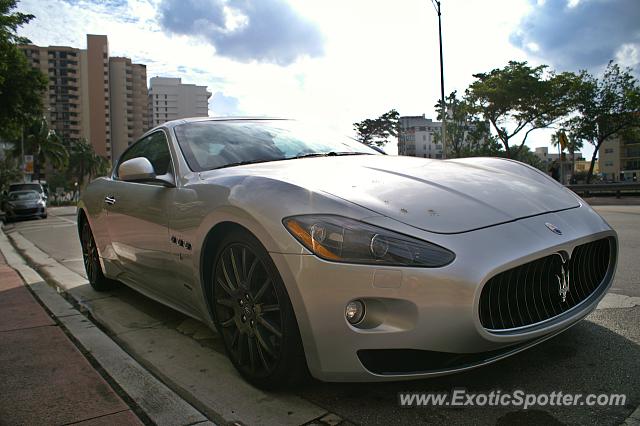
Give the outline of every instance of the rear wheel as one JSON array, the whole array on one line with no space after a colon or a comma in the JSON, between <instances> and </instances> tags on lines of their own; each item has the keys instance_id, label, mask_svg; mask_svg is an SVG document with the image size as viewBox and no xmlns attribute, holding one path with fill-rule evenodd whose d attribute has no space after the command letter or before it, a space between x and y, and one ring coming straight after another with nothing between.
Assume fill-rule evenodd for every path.
<instances>
[{"instance_id":1,"label":"rear wheel","mask_svg":"<svg viewBox=\"0 0 640 426\"><path fill-rule=\"evenodd\" d=\"M267 252L253 236L245 232L237 231L228 235L220 245L216 255L212 273L212 281L213 301L216 325L222 336L228 356L236 368L247 381L261 388L270 388L281 387L298 383L306 376L306 363L295 316L281 277Z\"/></svg>"},{"instance_id":2,"label":"rear wheel","mask_svg":"<svg viewBox=\"0 0 640 426\"><path fill-rule=\"evenodd\" d=\"M86 219L82 221L81 232L81 241L84 265L88 280L91 286L97 291L104 291L112 289L114 287L113 282L107 279L104 275L102 271L97 248L88 222Z\"/></svg>"}]
</instances>

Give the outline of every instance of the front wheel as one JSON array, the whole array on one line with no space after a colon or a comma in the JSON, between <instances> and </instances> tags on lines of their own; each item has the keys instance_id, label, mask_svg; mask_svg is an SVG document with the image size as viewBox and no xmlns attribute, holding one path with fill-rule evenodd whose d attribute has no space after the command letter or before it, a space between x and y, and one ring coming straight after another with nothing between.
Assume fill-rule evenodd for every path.
<instances>
[{"instance_id":1,"label":"front wheel","mask_svg":"<svg viewBox=\"0 0 640 426\"><path fill-rule=\"evenodd\" d=\"M82 221L81 234L81 241L84 265L88 280L91 286L97 291L105 291L113 288L113 282L107 279L104 275L102 271L97 248L90 226L86 219Z\"/></svg>"},{"instance_id":2,"label":"front wheel","mask_svg":"<svg viewBox=\"0 0 640 426\"><path fill-rule=\"evenodd\" d=\"M216 325L223 338L227 354L236 368L246 380L258 387L270 389L298 384L308 375L299 332L292 306L280 276L268 253L254 237L246 232L238 231L228 235L220 245L216 255L212 273L212 284L215 319Z\"/></svg>"}]
</instances>

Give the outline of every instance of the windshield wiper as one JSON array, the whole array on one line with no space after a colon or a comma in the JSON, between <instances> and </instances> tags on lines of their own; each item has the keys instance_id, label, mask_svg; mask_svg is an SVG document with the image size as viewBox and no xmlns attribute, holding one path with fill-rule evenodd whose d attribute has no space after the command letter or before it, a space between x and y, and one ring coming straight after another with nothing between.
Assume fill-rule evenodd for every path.
<instances>
[{"instance_id":1,"label":"windshield wiper","mask_svg":"<svg viewBox=\"0 0 640 426\"><path fill-rule=\"evenodd\" d=\"M230 163L211 169L214 170L231 167L244 165L260 163L274 161L276 160L249 160Z\"/></svg>"},{"instance_id":2,"label":"windshield wiper","mask_svg":"<svg viewBox=\"0 0 640 426\"><path fill-rule=\"evenodd\" d=\"M373 155L373 154L358 152L332 152L334 151L326 153L313 153L305 154L287 158L271 159L253 160L249 160L230 163L212 169L210 170L214 170L231 167L252 164L268 162L281 161L285 160L305 158L316 157L338 156L355 155Z\"/></svg>"},{"instance_id":3,"label":"windshield wiper","mask_svg":"<svg viewBox=\"0 0 640 426\"><path fill-rule=\"evenodd\" d=\"M304 158L317 157L337 156L358 155L374 155L372 154L360 152L338 152L330 151L332 152L322 153L312 153L300 155L291 158L294 159Z\"/></svg>"}]
</instances>

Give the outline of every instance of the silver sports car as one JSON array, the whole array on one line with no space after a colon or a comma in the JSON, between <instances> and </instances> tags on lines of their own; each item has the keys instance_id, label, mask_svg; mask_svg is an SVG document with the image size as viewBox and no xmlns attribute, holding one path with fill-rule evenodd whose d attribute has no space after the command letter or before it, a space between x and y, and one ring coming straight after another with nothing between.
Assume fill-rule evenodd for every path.
<instances>
[{"instance_id":1,"label":"silver sports car","mask_svg":"<svg viewBox=\"0 0 640 426\"><path fill-rule=\"evenodd\" d=\"M115 164L110 176L94 180L87 188L78 207L78 223L87 273L92 287L104 291L116 280L218 329L231 362L248 381L262 387L286 386L307 374L326 381L377 381L427 377L466 370L512 355L562 332L590 313L611 286L616 266L618 237L608 224L577 196L537 170L519 162L494 158L471 158L446 161L384 155L352 140L285 119L201 119L171 121L148 132L127 150Z\"/></svg>"}]
</instances>

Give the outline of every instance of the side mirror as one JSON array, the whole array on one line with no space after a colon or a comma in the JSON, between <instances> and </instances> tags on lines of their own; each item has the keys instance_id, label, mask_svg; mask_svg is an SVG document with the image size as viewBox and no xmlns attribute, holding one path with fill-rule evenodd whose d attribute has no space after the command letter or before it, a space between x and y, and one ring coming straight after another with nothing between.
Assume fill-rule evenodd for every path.
<instances>
[{"instance_id":1,"label":"side mirror","mask_svg":"<svg viewBox=\"0 0 640 426\"><path fill-rule=\"evenodd\" d=\"M147 158L143 157L137 157L126 161L121 164L118 169L118 178L123 181L134 182L154 182L171 187L175 186L172 178L170 174L158 176L156 174L153 166Z\"/></svg>"},{"instance_id":2,"label":"side mirror","mask_svg":"<svg viewBox=\"0 0 640 426\"><path fill-rule=\"evenodd\" d=\"M153 166L147 158L141 157L137 157L124 162L119 166L118 173L119 178L124 181L129 181L152 180L156 178L156 174Z\"/></svg>"}]
</instances>

